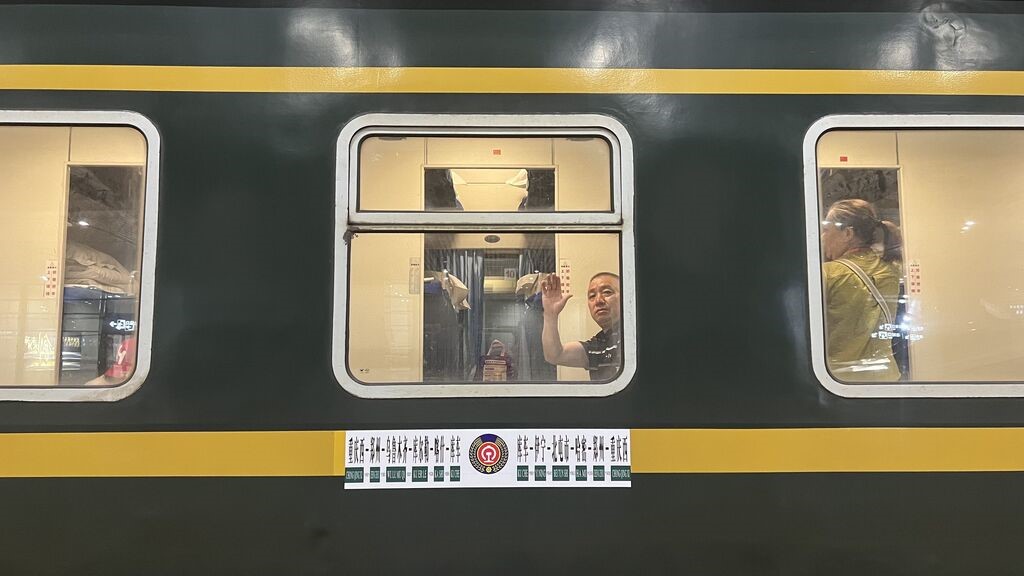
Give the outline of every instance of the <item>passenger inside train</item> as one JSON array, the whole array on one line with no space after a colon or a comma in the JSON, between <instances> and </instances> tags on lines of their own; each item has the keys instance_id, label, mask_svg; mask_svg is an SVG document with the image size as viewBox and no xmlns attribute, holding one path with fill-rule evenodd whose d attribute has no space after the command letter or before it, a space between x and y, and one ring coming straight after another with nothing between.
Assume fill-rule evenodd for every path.
<instances>
[{"instance_id":1,"label":"passenger inside train","mask_svg":"<svg viewBox=\"0 0 1024 576\"><path fill-rule=\"evenodd\" d=\"M900 370L894 357L891 339L879 337L885 328L896 324L900 277L899 261L902 244L900 231L893 223L879 219L872 205L860 198L834 202L823 221L821 239L824 258L823 273L825 286L828 365L833 374L849 380L866 381L894 381L900 379ZM882 247L881 253L875 251L876 244Z\"/></svg>"},{"instance_id":2,"label":"passenger inside train","mask_svg":"<svg viewBox=\"0 0 1024 576\"><path fill-rule=\"evenodd\" d=\"M591 277L587 290L587 306L592 319L601 327L601 331L586 341L562 342L558 326L558 317L573 294L563 292L558 275L549 275L542 283L544 319L542 337L545 360L551 364L588 369L592 381L610 381L618 372L621 362L621 319L620 298L621 284L619 275L609 272L600 272Z\"/></svg>"}]
</instances>

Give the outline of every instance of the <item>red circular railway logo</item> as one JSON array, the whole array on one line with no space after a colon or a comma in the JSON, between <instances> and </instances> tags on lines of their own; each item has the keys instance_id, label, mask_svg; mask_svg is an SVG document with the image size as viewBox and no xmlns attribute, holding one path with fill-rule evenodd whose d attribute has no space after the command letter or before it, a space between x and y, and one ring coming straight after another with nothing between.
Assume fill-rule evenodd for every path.
<instances>
[{"instance_id":1,"label":"red circular railway logo","mask_svg":"<svg viewBox=\"0 0 1024 576\"><path fill-rule=\"evenodd\" d=\"M492 474L501 470L508 461L508 451L506 443L499 437L493 434L483 434L475 439L470 447L470 462L477 471L486 474Z\"/></svg>"},{"instance_id":2,"label":"red circular railway logo","mask_svg":"<svg viewBox=\"0 0 1024 576\"><path fill-rule=\"evenodd\" d=\"M492 466L499 461L502 453L500 448L494 442L484 442L476 449L477 460L482 464L486 466Z\"/></svg>"}]
</instances>

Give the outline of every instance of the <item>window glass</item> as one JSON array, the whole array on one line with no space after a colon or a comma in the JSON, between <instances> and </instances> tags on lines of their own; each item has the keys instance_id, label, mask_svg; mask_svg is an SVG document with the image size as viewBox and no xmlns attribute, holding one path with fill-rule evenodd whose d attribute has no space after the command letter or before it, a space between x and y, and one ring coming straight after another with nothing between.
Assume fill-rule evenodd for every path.
<instances>
[{"instance_id":1,"label":"window glass","mask_svg":"<svg viewBox=\"0 0 1024 576\"><path fill-rule=\"evenodd\" d=\"M577 211L606 212L612 210L611 160L609 143L601 137L587 136L567 138L547 137L455 137L409 136L370 136L360 143L359 211L440 212L572 212Z\"/></svg>"},{"instance_id":2,"label":"window glass","mask_svg":"<svg viewBox=\"0 0 1024 576\"><path fill-rule=\"evenodd\" d=\"M635 370L635 307L633 299L632 147L628 133L615 119L597 115L429 115L373 114L358 117L345 126L338 140L336 270L337 283L334 312L334 372L343 387L361 397L494 396L605 396L625 388Z\"/></svg>"},{"instance_id":3,"label":"window glass","mask_svg":"<svg viewBox=\"0 0 1024 576\"><path fill-rule=\"evenodd\" d=\"M364 383L547 382L608 382L621 372L622 308L619 247L621 238L615 233L498 232L358 233L351 238L349 302L349 367L353 377Z\"/></svg>"},{"instance_id":4,"label":"window glass","mask_svg":"<svg viewBox=\"0 0 1024 576\"><path fill-rule=\"evenodd\" d=\"M821 271L826 366L833 379L848 384L916 382L961 383L1020 382L1024 377L1024 256L1024 199L1019 192L1024 181L1024 129L966 128L901 128L882 130L836 129L823 133L816 143Z\"/></svg>"},{"instance_id":5,"label":"window glass","mask_svg":"<svg viewBox=\"0 0 1024 576\"><path fill-rule=\"evenodd\" d=\"M137 128L118 126L24 126L0 125L0 243L9 248L0 252L0 384L4 387L111 387L124 383L134 373L136 364L147 140Z\"/></svg>"}]
</instances>

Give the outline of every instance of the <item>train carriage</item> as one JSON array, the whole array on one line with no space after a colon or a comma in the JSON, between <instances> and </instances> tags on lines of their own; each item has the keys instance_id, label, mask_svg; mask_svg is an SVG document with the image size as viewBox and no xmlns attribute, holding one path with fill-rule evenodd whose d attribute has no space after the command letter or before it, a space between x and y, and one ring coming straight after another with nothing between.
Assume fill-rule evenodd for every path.
<instances>
[{"instance_id":1,"label":"train carriage","mask_svg":"<svg viewBox=\"0 0 1024 576\"><path fill-rule=\"evenodd\" d=\"M449 3L339 2L35 4L0 6L0 470L4 574L231 574L629 572L660 574L1013 574L1020 571L1022 420L1024 301L1021 296L1019 169L1024 140L1023 6L1012 2L869 2L847 6L729 2L544 2L515 7ZM833 258L829 229L848 225L832 208L850 200L872 206L873 226L898 225L900 254L877 264L893 274L862 281L836 262L884 253L867 240ZM857 318L871 351L844 357L838 301L850 292L871 315ZM553 325L580 360L548 353L542 340ZM614 277L618 292L610 305L593 280Z\"/></svg>"}]
</instances>

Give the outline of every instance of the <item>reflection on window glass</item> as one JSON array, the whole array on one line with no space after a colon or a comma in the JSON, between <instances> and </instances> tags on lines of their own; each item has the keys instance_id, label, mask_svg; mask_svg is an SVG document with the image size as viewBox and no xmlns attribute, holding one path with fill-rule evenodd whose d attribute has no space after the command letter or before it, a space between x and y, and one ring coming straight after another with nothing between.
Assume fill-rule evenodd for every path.
<instances>
[{"instance_id":1,"label":"reflection on window glass","mask_svg":"<svg viewBox=\"0 0 1024 576\"><path fill-rule=\"evenodd\" d=\"M466 137L378 136L365 139L360 146L360 210L393 211L539 212L610 211L612 206L610 148L606 140L596 137L559 138L547 137Z\"/></svg>"},{"instance_id":2,"label":"reflection on window glass","mask_svg":"<svg viewBox=\"0 0 1024 576\"><path fill-rule=\"evenodd\" d=\"M114 127L4 126L0 128L0 195L4 209L0 211L0 241L17 249L0 251L0 386L111 386L121 384L133 374L136 360L136 338L146 151L145 138L134 128Z\"/></svg>"},{"instance_id":3,"label":"reflection on window glass","mask_svg":"<svg viewBox=\"0 0 1024 576\"><path fill-rule=\"evenodd\" d=\"M411 382L510 382L611 381L621 371L621 307L619 281L619 238L617 233L500 233L360 233L351 238L351 277L349 291L349 370L356 379L366 383Z\"/></svg>"},{"instance_id":4,"label":"reflection on window glass","mask_svg":"<svg viewBox=\"0 0 1024 576\"><path fill-rule=\"evenodd\" d=\"M886 381L953 382L1021 381L1024 375L1024 301L1024 255L1021 223L1024 219L1024 202L1019 193L1024 162L1024 130L903 129L899 130L835 130L824 134L818 142L823 286L827 364L834 379L849 383Z\"/></svg>"}]
</instances>

